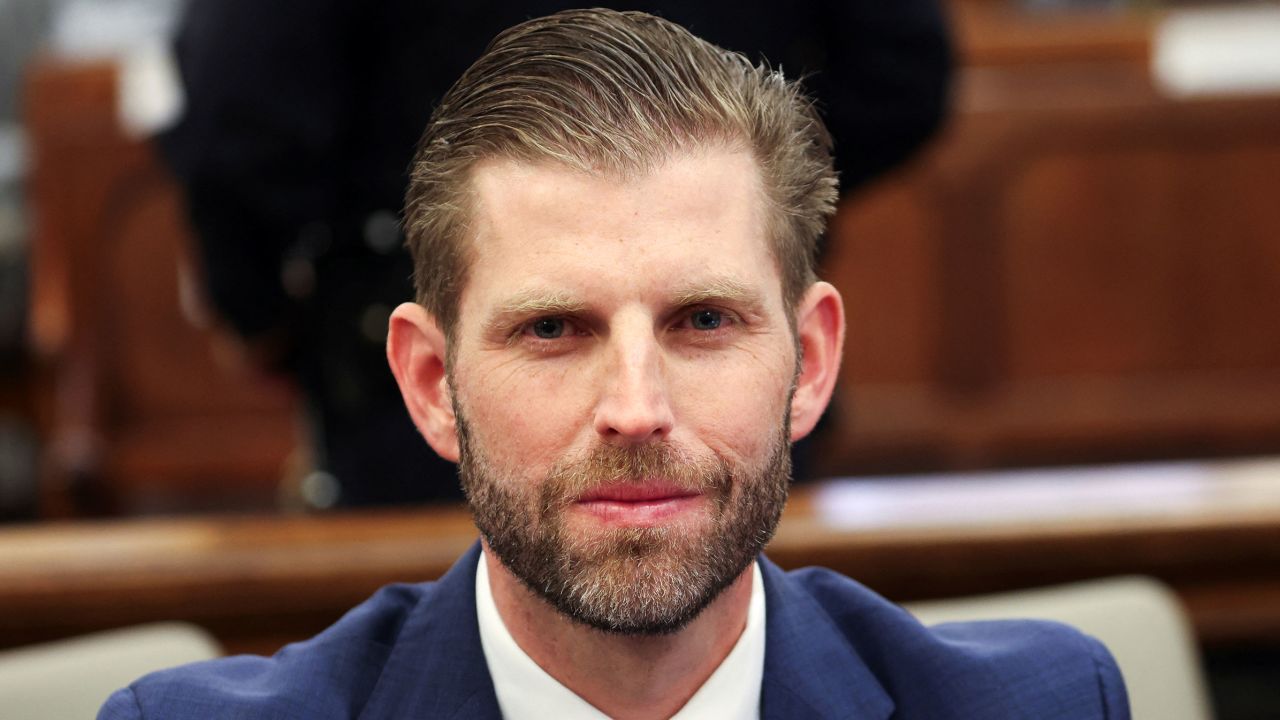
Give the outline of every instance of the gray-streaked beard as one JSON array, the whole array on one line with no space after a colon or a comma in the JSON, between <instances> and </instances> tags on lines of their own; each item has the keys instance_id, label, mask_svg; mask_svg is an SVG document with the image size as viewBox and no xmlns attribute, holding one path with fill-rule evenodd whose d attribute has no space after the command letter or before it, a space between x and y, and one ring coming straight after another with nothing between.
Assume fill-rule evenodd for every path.
<instances>
[{"instance_id":1,"label":"gray-streaked beard","mask_svg":"<svg viewBox=\"0 0 1280 720\"><path fill-rule=\"evenodd\" d=\"M764 463L758 467L734 466L721 458L694 458L664 443L635 446L599 445L583 457L567 458L555 465L541 484L525 484L514 478L499 476L470 432L460 408L455 406L460 448L460 476L476 524L494 554L516 577L569 618L606 632L631 635L668 634L683 628L746 569L773 535L786 499L791 470L786 415ZM577 499L598 486L656 478L702 494L710 500L711 522L691 529L681 522L655 527L614 528L584 541L566 536L564 514Z\"/></svg>"}]
</instances>

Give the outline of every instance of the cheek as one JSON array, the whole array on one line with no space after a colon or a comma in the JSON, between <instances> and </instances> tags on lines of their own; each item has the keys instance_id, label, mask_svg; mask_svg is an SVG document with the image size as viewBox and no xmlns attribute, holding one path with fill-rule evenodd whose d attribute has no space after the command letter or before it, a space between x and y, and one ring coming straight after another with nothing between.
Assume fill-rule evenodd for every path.
<instances>
[{"instance_id":1,"label":"cheek","mask_svg":"<svg viewBox=\"0 0 1280 720\"><path fill-rule=\"evenodd\" d=\"M683 416L685 428L702 444L732 460L751 463L761 461L772 449L787 410L787 399L792 373L781 369L781 362L768 365L752 364L736 372L719 372L710 383L704 377L690 378L675 395L681 399L678 416Z\"/></svg>"},{"instance_id":2,"label":"cheek","mask_svg":"<svg viewBox=\"0 0 1280 720\"><path fill-rule=\"evenodd\" d=\"M574 375L563 368L522 366L512 363L491 366L475 363L472 371L457 379L459 399L476 442L483 446L490 462L506 474L535 477L543 473L560 457L576 435L581 424L581 402L568 379Z\"/></svg>"}]
</instances>

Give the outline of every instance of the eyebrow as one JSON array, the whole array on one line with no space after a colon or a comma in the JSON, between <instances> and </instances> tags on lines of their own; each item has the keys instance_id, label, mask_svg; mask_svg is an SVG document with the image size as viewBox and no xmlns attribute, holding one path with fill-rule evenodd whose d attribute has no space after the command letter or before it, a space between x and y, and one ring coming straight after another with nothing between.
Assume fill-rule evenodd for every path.
<instances>
[{"instance_id":1,"label":"eyebrow","mask_svg":"<svg viewBox=\"0 0 1280 720\"><path fill-rule=\"evenodd\" d=\"M763 300L758 291L732 278L716 278L707 283L692 285L675 293L672 298L673 305L684 306L718 302L726 302L753 307L763 306Z\"/></svg>"},{"instance_id":2,"label":"eyebrow","mask_svg":"<svg viewBox=\"0 0 1280 720\"><path fill-rule=\"evenodd\" d=\"M508 298L496 307L484 324L486 328L492 330L499 330L512 320L541 315L557 315L579 313L585 310L586 304L566 293L547 293L539 291L522 291Z\"/></svg>"}]
</instances>

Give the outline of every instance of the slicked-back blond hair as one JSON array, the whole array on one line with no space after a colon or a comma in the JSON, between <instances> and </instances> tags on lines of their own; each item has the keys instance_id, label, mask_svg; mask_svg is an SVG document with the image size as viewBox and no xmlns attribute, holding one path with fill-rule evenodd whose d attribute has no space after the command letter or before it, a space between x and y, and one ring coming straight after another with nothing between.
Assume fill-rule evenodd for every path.
<instances>
[{"instance_id":1,"label":"slicked-back blond hair","mask_svg":"<svg viewBox=\"0 0 1280 720\"><path fill-rule=\"evenodd\" d=\"M750 151L760 169L771 249L781 274L784 303L791 309L815 279L816 246L838 196L829 134L806 95L779 73L699 39L678 25L643 13L596 9L564 12L520 24L499 35L448 92L434 112L412 163L405 218L407 242L414 258L417 298L451 337L470 261L468 237L471 171L480 160L500 158L533 163L552 162L590 173L626 176L649 171L679 152L717 146Z\"/></svg>"}]
</instances>

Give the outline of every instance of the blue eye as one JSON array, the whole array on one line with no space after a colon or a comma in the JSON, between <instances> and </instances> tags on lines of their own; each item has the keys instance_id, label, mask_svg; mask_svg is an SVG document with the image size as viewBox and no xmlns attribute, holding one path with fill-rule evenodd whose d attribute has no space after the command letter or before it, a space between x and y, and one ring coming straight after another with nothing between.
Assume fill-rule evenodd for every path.
<instances>
[{"instance_id":1,"label":"blue eye","mask_svg":"<svg viewBox=\"0 0 1280 720\"><path fill-rule=\"evenodd\" d=\"M541 339L556 339L562 337L565 331L565 321L560 318L543 318L532 322L531 329L535 336Z\"/></svg>"},{"instance_id":2,"label":"blue eye","mask_svg":"<svg viewBox=\"0 0 1280 720\"><path fill-rule=\"evenodd\" d=\"M714 330L720 327L723 321L722 313L714 310L705 309L696 311L691 315L690 322L692 327L697 330Z\"/></svg>"}]
</instances>

